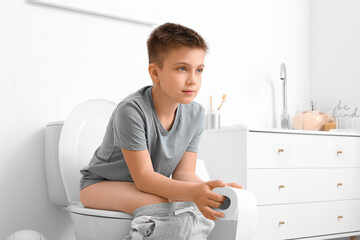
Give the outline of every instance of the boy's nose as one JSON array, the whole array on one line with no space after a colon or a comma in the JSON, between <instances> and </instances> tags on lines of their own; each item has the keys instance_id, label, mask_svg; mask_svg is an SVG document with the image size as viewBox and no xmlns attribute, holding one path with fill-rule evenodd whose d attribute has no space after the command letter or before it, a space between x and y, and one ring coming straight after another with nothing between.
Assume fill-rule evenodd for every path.
<instances>
[{"instance_id":1,"label":"boy's nose","mask_svg":"<svg viewBox=\"0 0 360 240\"><path fill-rule=\"evenodd\" d=\"M199 77L194 73L191 74L190 73L187 79L187 84L190 85L194 85L200 80L198 79Z\"/></svg>"}]
</instances>

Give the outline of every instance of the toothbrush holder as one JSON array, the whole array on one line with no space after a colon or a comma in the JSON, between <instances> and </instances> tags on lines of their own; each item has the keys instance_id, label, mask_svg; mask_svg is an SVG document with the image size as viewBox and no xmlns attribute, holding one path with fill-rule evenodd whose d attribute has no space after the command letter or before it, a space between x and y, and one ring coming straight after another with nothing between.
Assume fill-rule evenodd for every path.
<instances>
[{"instance_id":1,"label":"toothbrush holder","mask_svg":"<svg viewBox=\"0 0 360 240\"><path fill-rule=\"evenodd\" d=\"M205 129L219 129L220 127L220 115L218 111L214 110L208 110L205 116Z\"/></svg>"}]
</instances>

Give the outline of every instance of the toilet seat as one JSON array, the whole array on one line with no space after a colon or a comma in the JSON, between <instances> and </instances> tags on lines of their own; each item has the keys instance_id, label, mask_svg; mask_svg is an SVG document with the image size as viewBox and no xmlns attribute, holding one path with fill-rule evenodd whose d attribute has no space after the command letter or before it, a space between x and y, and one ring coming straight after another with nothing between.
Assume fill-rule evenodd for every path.
<instances>
[{"instance_id":1,"label":"toilet seat","mask_svg":"<svg viewBox=\"0 0 360 240\"><path fill-rule=\"evenodd\" d=\"M112 218L121 219L127 219L132 220L133 218L133 216L124 212L115 211L105 210L93 209L84 207L81 203L77 203L70 205L68 208L68 210L72 213L78 214L91 216L98 217Z\"/></svg>"},{"instance_id":2,"label":"toilet seat","mask_svg":"<svg viewBox=\"0 0 360 240\"><path fill-rule=\"evenodd\" d=\"M100 145L104 136L110 117L117 105L113 102L101 99L93 99L82 103L72 110L68 117L66 119L62 128L59 141L59 163L61 175L67 197L69 202L80 202L79 195L79 185L81 177L80 170L88 164L91 159L94 152Z\"/></svg>"}]
</instances>

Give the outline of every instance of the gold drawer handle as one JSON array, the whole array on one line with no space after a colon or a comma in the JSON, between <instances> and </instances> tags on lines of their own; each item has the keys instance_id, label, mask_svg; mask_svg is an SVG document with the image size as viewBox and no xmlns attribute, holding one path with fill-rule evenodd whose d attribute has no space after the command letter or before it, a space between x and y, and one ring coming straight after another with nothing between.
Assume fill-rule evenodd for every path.
<instances>
[{"instance_id":1,"label":"gold drawer handle","mask_svg":"<svg viewBox=\"0 0 360 240\"><path fill-rule=\"evenodd\" d=\"M278 154L285 151L284 150L284 149L278 149Z\"/></svg>"},{"instance_id":2,"label":"gold drawer handle","mask_svg":"<svg viewBox=\"0 0 360 240\"><path fill-rule=\"evenodd\" d=\"M286 224L285 223L285 221L279 221L279 226Z\"/></svg>"},{"instance_id":3,"label":"gold drawer handle","mask_svg":"<svg viewBox=\"0 0 360 240\"><path fill-rule=\"evenodd\" d=\"M279 190L282 189L286 188L285 187L285 185L279 185Z\"/></svg>"},{"instance_id":4,"label":"gold drawer handle","mask_svg":"<svg viewBox=\"0 0 360 240\"><path fill-rule=\"evenodd\" d=\"M339 215L341 216L338 216L338 220L343 219L343 216Z\"/></svg>"},{"instance_id":5,"label":"gold drawer handle","mask_svg":"<svg viewBox=\"0 0 360 240\"><path fill-rule=\"evenodd\" d=\"M339 187L343 186L343 183L337 183L337 187Z\"/></svg>"},{"instance_id":6,"label":"gold drawer handle","mask_svg":"<svg viewBox=\"0 0 360 240\"><path fill-rule=\"evenodd\" d=\"M342 150L338 150L337 153L337 155L339 155L343 153Z\"/></svg>"}]
</instances>

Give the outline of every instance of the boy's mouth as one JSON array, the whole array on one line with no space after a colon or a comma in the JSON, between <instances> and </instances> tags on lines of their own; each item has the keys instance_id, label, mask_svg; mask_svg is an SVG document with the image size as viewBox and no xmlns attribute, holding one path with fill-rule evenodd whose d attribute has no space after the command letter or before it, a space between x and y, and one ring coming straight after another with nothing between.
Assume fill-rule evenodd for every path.
<instances>
[{"instance_id":1,"label":"boy's mouth","mask_svg":"<svg viewBox=\"0 0 360 240\"><path fill-rule=\"evenodd\" d=\"M190 90L183 90L182 92L188 95L193 95L195 92L196 91Z\"/></svg>"}]
</instances>

